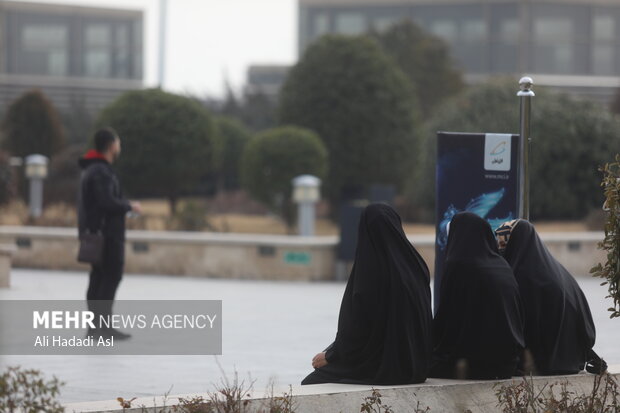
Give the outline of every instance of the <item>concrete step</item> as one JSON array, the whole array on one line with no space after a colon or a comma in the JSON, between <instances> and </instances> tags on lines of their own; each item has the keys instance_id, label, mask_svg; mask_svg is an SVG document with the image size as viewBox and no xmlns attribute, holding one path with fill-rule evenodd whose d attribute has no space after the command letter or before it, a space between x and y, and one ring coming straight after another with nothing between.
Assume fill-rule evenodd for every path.
<instances>
[{"instance_id":1,"label":"concrete step","mask_svg":"<svg viewBox=\"0 0 620 413\"><path fill-rule=\"evenodd\" d=\"M418 400L421 409L430 408L430 412L446 412L463 413L469 409L472 413L497 413L498 409L495 384L500 383L507 384L520 382L522 378L516 377L510 380L494 381L487 381L428 379L424 384L396 386L378 386L335 384L324 384L305 386L292 386L292 392L296 413L358 413L365 398L371 395L374 388L380 391L383 404L389 405L394 413L414 412ZM67 404L66 412L103 413L174 412L174 407L179 405L179 398L189 399L196 397L208 398L207 393L202 394L170 395L166 397L142 398L132 401L132 407L123 409L117 400ZM532 379L536 388L557 383L568 382L569 390L579 394L587 394L591 393L595 376L582 371L580 374L564 376L534 376ZM250 398L250 407L257 408L265 404L265 395L255 391ZM620 375L620 365L610 366L609 370L617 379ZM274 388L273 395L280 396L285 392L290 393L290 388Z\"/></svg>"}]
</instances>

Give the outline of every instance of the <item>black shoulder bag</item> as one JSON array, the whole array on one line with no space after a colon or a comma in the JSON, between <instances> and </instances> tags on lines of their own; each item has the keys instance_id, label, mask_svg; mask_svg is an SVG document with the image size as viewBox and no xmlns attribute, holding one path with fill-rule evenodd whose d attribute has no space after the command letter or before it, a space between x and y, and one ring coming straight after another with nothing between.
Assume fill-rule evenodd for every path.
<instances>
[{"instance_id":1,"label":"black shoulder bag","mask_svg":"<svg viewBox=\"0 0 620 413\"><path fill-rule=\"evenodd\" d=\"M92 233L87 231L80 235L79 243L78 262L94 264L98 264L102 261L104 242L104 238L101 232Z\"/></svg>"}]
</instances>

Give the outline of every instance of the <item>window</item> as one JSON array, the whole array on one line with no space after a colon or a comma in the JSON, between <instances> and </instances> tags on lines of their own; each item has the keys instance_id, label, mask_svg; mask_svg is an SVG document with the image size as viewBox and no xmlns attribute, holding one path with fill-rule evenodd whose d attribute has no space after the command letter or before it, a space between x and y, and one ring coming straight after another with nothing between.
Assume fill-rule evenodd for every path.
<instances>
[{"instance_id":1,"label":"window","mask_svg":"<svg viewBox=\"0 0 620 413\"><path fill-rule=\"evenodd\" d=\"M335 25L337 33L351 35L357 35L363 33L367 30L367 26L364 14L358 13L351 13L338 13L336 16Z\"/></svg>"},{"instance_id":2,"label":"window","mask_svg":"<svg viewBox=\"0 0 620 413\"><path fill-rule=\"evenodd\" d=\"M479 43L487 40L487 29L486 25L483 20L467 20L462 23L462 32L461 41L468 43Z\"/></svg>"},{"instance_id":3,"label":"window","mask_svg":"<svg viewBox=\"0 0 620 413\"><path fill-rule=\"evenodd\" d=\"M372 23L373 29L379 32L384 32L388 30L393 26L398 23L402 21L398 16L380 16L373 18Z\"/></svg>"},{"instance_id":4,"label":"window","mask_svg":"<svg viewBox=\"0 0 620 413\"><path fill-rule=\"evenodd\" d=\"M601 15L594 17L592 26L593 28L593 37L595 41L615 41L615 20L613 16Z\"/></svg>"},{"instance_id":5,"label":"window","mask_svg":"<svg viewBox=\"0 0 620 413\"><path fill-rule=\"evenodd\" d=\"M114 76L122 78L130 78L130 66L131 62L130 57L130 51L129 47L130 45L129 28L124 24L117 26L115 34L115 43Z\"/></svg>"},{"instance_id":6,"label":"window","mask_svg":"<svg viewBox=\"0 0 620 413\"><path fill-rule=\"evenodd\" d=\"M592 50L592 61L593 74L598 75L609 76L614 74L615 47L611 45L595 45Z\"/></svg>"},{"instance_id":7,"label":"window","mask_svg":"<svg viewBox=\"0 0 620 413\"><path fill-rule=\"evenodd\" d=\"M109 24L91 24L86 26L84 33L84 75L88 77L110 77L112 65L112 32Z\"/></svg>"},{"instance_id":8,"label":"window","mask_svg":"<svg viewBox=\"0 0 620 413\"><path fill-rule=\"evenodd\" d=\"M615 29L615 20L613 16L605 15L597 15L593 17L592 28L592 73L596 75L615 75L615 52L616 48Z\"/></svg>"},{"instance_id":9,"label":"window","mask_svg":"<svg viewBox=\"0 0 620 413\"><path fill-rule=\"evenodd\" d=\"M506 18L497 23L497 34L491 37L492 45L492 49L491 56L492 60L491 65L491 73L513 73L517 72L519 68L518 63L519 25L516 18Z\"/></svg>"},{"instance_id":10,"label":"window","mask_svg":"<svg viewBox=\"0 0 620 413\"><path fill-rule=\"evenodd\" d=\"M313 28L313 36L319 37L329 32L329 18L327 13L318 13L314 15Z\"/></svg>"},{"instance_id":11,"label":"window","mask_svg":"<svg viewBox=\"0 0 620 413\"><path fill-rule=\"evenodd\" d=\"M547 73L568 74L575 73L574 48L573 44L574 40L574 29L572 21L569 18L557 17L536 18L534 26L535 69L540 72Z\"/></svg>"},{"instance_id":12,"label":"window","mask_svg":"<svg viewBox=\"0 0 620 413\"><path fill-rule=\"evenodd\" d=\"M501 22L500 27L500 40L505 43L513 44L517 44L519 40L519 22L515 19L509 19Z\"/></svg>"},{"instance_id":13,"label":"window","mask_svg":"<svg viewBox=\"0 0 620 413\"><path fill-rule=\"evenodd\" d=\"M573 27L571 19L559 17L555 18L538 18L535 22L534 29L535 39L538 44L551 44L559 42L570 42L573 37Z\"/></svg>"},{"instance_id":14,"label":"window","mask_svg":"<svg viewBox=\"0 0 620 413\"><path fill-rule=\"evenodd\" d=\"M21 43L19 48L18 65L18 70L23 73L32 74L62 76L68 74L68 29L65 25L43 24L39 25L29 24L21 27Z\"/></svg>"},{"instance_id":15,"label":"window","mask_svg":"<svg viewBox=\"0 0 620 413\"><path fill-rule=\"evenodd\" d=\"M451 20L436 20L430 24L430 31L434 34L443 39L449 43L453 44L456 40L458 36L457 30L457 26L455 22Z\"/></svg>"},{"instance_id":16,"label":"window","mask_svg":"<svg viewBox=\"0 0 620 413\"><path fill-rule=\"evenodd\" d=\"M132 39L132 51L133 63L132 78L141 78L143 75L143 53L142 49L143 39L143 27L141 23L135 22L131 25L133 34Z\"/></svg>"}]
</instances>

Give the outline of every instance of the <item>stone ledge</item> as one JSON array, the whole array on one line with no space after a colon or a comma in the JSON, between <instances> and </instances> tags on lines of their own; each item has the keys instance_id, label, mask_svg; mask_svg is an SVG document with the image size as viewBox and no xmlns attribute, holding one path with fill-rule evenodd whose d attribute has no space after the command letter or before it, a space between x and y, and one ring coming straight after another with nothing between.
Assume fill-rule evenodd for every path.
<instances>
[{"instance_id":1,"label":"stone ledge","mask_svg":"<svg viewBox=\"0 0 620 413\"><path fill-rule=\"evenodd\" d=\"M497 400L493 386L498 383L520 382L520 377L509 380L497 381L479 381L428 379L424 384L396 386L379 386L332 384L323 384L307 386L293 386L292 391L297 413L339 413L359 412L364 398L370 396L373 388L378 389L382 396L382 403L390 405L395 413L410 412L418 400L421 408L430 407L430 412L447 412L462 413L468 409L473 413L497 413ZM179 402L179 398L207 397L207 394L188 394L184 395L169 396L165 399L161 397L140 398L133 401L132 408L122 410L117 401L109 401L65 404L67 413L136 413L145 411L140 406L145 406L148 412L170 412ZM591 393L594 376L585 372L576 375L564 376L535 376L533 380L536 387L567 381L571 390L583 394ZM250 406L259 408L265 401L265 396L256 390L251 399ZM610 367L610 371L615 377L620 377L620 365ZM277 388L273 393L277 396L290 390L287 388ZM161 410L165 405L168 410Z\"/></svg>"},{"instance_id":2,"label":"stone ledge","mask_svg":"<svg viewBox=\"0 0 620 413\"><path fill-rule=\"evenodd\" d=\"M284 235L222 233L203 232L127 231L126 273L178 275L206 277L301 281L334 280L338 271L337 260L338 236L316 236L308 237ZM87 267L76 262L78 245L76 228L0 226L0 244L6 243L19 246L12 260L15 267L39 268L84 271ZM541 233L541 237L554 256L575 276L587 276L592 267L606 258L604 252L598 249L598 244L604 237L603 232L568 232L564 233ZM409 237L429 266L430 272L434 272L435 250L435 234L416 234Z\"/></svg>"}]
</instances>

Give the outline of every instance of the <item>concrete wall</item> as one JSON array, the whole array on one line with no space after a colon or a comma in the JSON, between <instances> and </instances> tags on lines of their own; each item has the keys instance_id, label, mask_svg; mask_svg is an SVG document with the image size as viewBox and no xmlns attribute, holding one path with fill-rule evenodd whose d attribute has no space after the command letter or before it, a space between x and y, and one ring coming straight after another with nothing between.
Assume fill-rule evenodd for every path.
<instances>
[{"instance_id":1,"label":"concrete wall","mask_svg":"<svg viewBox=\"0 0 620 413\"><path fill-rule=\"evenodd\" d=\"M195 233L182 232L128 231L126 257L126 273L185 275L205 277L311 281L332 279L335 256L336 237L303 237L259 235ZM77 230L68 228L10 227L0 227L0 244L12 244L18 246L12 261L15 267L87 271L89 267L76 261L78 247Z\"/></svg>"},{"instance_id":2,"label":"concrete wall","mask_svg":"<svg viewBox=\"0 0 620 413\"><path fill-rule=\"evenodd\" d=\"M285 280L331 280L335 278L337 237L310 237L246 234L199 233L182 232L129 231L126 252L126 273L181 275L204 277ZM0 244L11 244L17 247L12 264L17 267L88 271L88 266L76 262L78 245L76 228L0 227ZM577 233L555 233L540 234L551 252L576 276L588 275L590 268L605 258L604 254L597 249L597 243L603 239L603 234L596 232ZM427 262L432 273L434 263L434 235L416 235L409 238Z\"/></svg>"},{"instance_id":3,"label":"concrete wall","mask_svg":"<svg viewBox=\"0 0 620 413\"><path fill-rule=\"evenodd\" d=\"M494 387L497 383L508 385L521 382L522 378L514 378L510 380L498 381L470 381L435 379L428 379L426 383L416 385L394 386L378 386L331 384L325 384L306 386L296 386L274 390L273 395L280 396L283 392L292 393L296 413L318 413L359 412L364 399L372 394L373 387L381 393L382 404L389 405L394 413L408 413L413 412L418 401L422 412L429 406L431 412L463 413L469 410L473 413L497 413L499 409ZM132 402L132 408L120 409L118 401L110 401L70 404L65 406L67 412L96 413L133 413L144 412L173 413L181 397L189 400L195 397L209 398L207 394L191 394L193 395L171 396L165 398L140 398ZM591 394L595 375L582 373L576 375L566 376L534 377L532 380L536 389L556 383L568 382L568 390L580 395ZM253 411L266 405L265 396L254 392L248 406ZM620 371L620 366L612 366L609 371L617 378ZM560 389L555 387L556 394Z\"/></svg>"}]
</instances>

